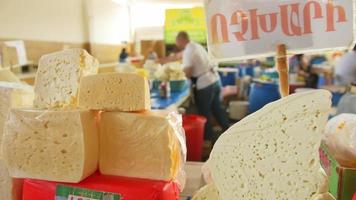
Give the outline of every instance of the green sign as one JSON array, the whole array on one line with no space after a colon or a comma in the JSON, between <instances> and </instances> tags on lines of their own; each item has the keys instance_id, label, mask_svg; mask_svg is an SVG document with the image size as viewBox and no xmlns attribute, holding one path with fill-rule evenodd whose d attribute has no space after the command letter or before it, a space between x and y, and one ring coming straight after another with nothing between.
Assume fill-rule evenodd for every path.
<instances>
[{"instance_id":1,"label":"green sign","mask_svg":"<svg viewBox=\"0 0 356 200\"><path fill-rule=\"evenodd\" d=\"M67 186L61 185L57 185L56 190L56 196L55 200L122 200L122 199L121 195L112 193L102 192L91 190L79 188L75 188Z\"/></svg>"},{"instance_id":2,"label":"green sign","mask_svg":"<svg viewBox=\"0 0 356 200\"><path fill-rule=\"evenodd\" d=\"M206 25L205 13L203 8L197 7L198 8L186 9L170 9L166 10L165 25L165 40L166 44L175 44L176 35L177 35L179 31L187 31L190 36L191 40L197 42L206 44L207 40L207 36Z\"/></svg>"}]
</instances>

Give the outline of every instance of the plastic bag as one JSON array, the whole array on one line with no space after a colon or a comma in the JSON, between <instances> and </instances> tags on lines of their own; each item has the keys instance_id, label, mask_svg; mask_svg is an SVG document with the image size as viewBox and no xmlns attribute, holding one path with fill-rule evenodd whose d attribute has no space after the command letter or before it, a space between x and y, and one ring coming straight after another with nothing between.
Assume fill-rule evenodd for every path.
<instances>
[{"instance_id":1,"label":"plastic bag","mask_svg":"<svg viewBox=\"0 0 356 200\"><path fill-rule=\"evenodd\" d=\"M101 113L100 128L100 172L107 175L111 175L131 177L156 180L175 180L179 181L182 188L184 187L184 182L185 178L183 169L185 164L187 150L186 149L184 130L182 126L182 116L174 112L159 110L140 113L108 112Z\"/></svg>"},{"instance_id":2,"label":"plastic bag","mask_svg":"<svg viewBox=\"0 0 356 200\"><path fill-rule=\"evenodd\" d=\"M329 151L338 162L341 165L345 167L356 167L356 114L341 114L331 119L328 123L325 130L324 141L327 146Z\"/></svg>"}]
</instances>

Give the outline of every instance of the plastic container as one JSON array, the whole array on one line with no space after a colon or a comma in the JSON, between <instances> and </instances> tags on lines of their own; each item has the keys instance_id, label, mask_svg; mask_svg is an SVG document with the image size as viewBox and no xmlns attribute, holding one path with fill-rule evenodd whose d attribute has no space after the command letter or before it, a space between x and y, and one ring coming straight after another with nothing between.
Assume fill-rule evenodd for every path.
<instances>
[{"instance_id":1,"label":"plastic container","mask_svg":"<svg viewBox=\"0 0 356 200\"><path fill-rule=\"evenodd\" d=\"M280 99L280 96L278 84L268 83L252 83L249 98L249 113L252 113L258 110L267 104L276 100Z\"/></svg>"},{"instance_id":2,"label":"plastic container","mask_svg":"<svg viewBox=\"0 0 356 200\"><path fill-rule=\"evenodd\" d=\"M38 200L69 199L64 192L56 192L58 186L63 185L69 187L80 189L85 189L98 192L104 192L116 194L119 194L123 200L142 200L140 199L149 200L174 200L179 198L179 190L178 185L174 182L156 181L152 180L129 178L123 177L107 176L96 173L79 183L75 184L53 182L37 180L27 179L24 181L23 192L23 200ZM90 199L88 198L72 198L75 199ZM82 195L87 195L84 191Z\"/></svg>"},{"instance_id":3,"label":"plastic container","mask_svg":"<svg viewBox=\"0 0 356 200\"><path fill-rule=\"evenodd\" d=\"M183 127L185 131L186 136L187 152L187 160L190 161L201 161L202 155L203 146L204 134L204 129L206 121L207 121L205 117L200 116L196 115L183 115Z\"/></svg>"},{"instance_id":4,"label":"plastic container","mask_svg":"<svg viewBox=\"0 0 356 200\"><path fill-rule=\"evenodd\" d=\"M332 92L332 106L335 107L337 106L340 101L340 100L344 94L345 93L336 92Z\"/></svg>"},{"instance_id":5,"label":"plastic container","mask_svg":"<svg viewBox=\"0 0 356 200\"><path fill-rule=\"evenodd\" d=\"M225 68L220 68L217 70L219 74L221 80L222 86L228 86L232 85L235 86L236 84L236 78L237 78L239 74L239 70L237 68L231 67L223 67Z\"/></svg>"},{"instance_id":6,"label":"plastic container","mask_svg":"<svg viewBox=\"0 0 356 200\"><path fill-rule=\"evenodd\" d=\"M170 82L170 86L171 92L180 92L184 90L187 83L187 81L185 80L171 80Z\"/></svg>"}]
</instances>

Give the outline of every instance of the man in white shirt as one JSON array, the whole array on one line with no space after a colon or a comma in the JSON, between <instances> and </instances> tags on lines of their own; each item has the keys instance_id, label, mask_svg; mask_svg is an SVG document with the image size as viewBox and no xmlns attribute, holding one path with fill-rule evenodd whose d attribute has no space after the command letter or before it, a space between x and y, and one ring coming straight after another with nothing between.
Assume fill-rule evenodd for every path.
<instances>
[{"instance_id":1,"label":"man in white shirt","mask_svg":"<svg viewBox=\"0 0 356 200\"><path fill-rule=\"evenodd\" d=\"M335 84L337 85L344 86L348 86L352 83L356 83L356 45L355 45L354 49L346 54L342 57L340 59L337 63L335 69Z\"/></svg>"},{"instance_id":2,"label":"man in white shirt","mask_svg":"<svg viewBox=\"0 0 356 200\"><path fill-rule=\"evenodd\" d=\"M212 117L216 117L215 118L224 131L228 129L229 125L229 122L225 111L221 108L220 95L221 90L219 81L219 76L214 69L217 65L217 63L212 62L205 48L201 45L195 42L191 42L187 33L182 31L183 32L179 32L176 38L176 44L178 48L183 49L182 58L183 65L186 76L191 79L194 86L194 92L195 102L198 109L199 114L204 116L208 119L205 128L205 133L204 140L213 140L218 139L214 133L212 125Z\"/></svg>"}]
</instances>

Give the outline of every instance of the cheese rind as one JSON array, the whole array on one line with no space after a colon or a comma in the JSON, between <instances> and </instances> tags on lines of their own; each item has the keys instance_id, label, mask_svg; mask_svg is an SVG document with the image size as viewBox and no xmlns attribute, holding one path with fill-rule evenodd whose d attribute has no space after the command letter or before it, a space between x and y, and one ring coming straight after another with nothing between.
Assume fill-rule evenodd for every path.
<instances>
[{"instance_id":1,"label":"cheese rind","mask_svg":"<svg viewBox=\"0 0 356 200\"><path fill-rule=\"evenodd\" d=\"M23 180L19 179L14 179L10 177L7 169L3 161L0 158L0 199L3 200L22 200L22 186Z\"/></svg>"},{"instance_id":2,"label":"cheese rind","mask_svg":"<svg viewBox=\"0 0 356 200\"><path fill-rule=\"evenodd\" d=\"M33 87L26 85L18 83L2 82L0 82L0 150L1 148L1 144L3 132L4 125L8 115L10 108L27 107L31 107L34 99Z\"/></svg>"},{"instance_id":3,"label":"cheese rind","mask_svg":"<svg viewBox=\"0 0 356 200\"><path fill-rule=\"evenodd\" d=\"M158 180L171 180L176 178L179 170L182 168L184 158L182 158L182 144L178 137L183 133L181 124L174 125L172 118L177 118L176 114L163 111L149 111L151 112L139 113L107 112L102 113L100 123L100 154L99 169L102 174L140 178Z\"/></svg>"},{"instance_id":4,"label":"cheese rind","mask_svg":"<svg viewBox=\"0 0 356 200\"><path fill-rule=\"evenodd\" d=\"M294 94L272 103L237 123L224 133L215 144L207 164L211 171L213 180L219 192L221 199L228 200L273 199L277 200L286 199L316 199L319 195L327 192L327 179L321 168L319 160L319 148L321 141L322 133L326 123L331 104L331 94L323 89L309 92Z\"/></svg>"},{"instance_id":5,"label":"cheese rind","mask_svg":"<svg viewBox=\"0 0 356 200\"><path fill-rule=\"evenodd\" d=\"M88 76L83 78L80 84L79 107L85 109L104 110L127 111L139 111L150 110L151 105L150 102L150 93L149 89L148 80L145 78L136 74L130 73L108 73L106 74L101 74Z\"/></svg>"},{"instance_id":6,"label":"cheese rind","mask_svg":"<svg viewBox=\"0 0 356 200\"><path fill-rule=\"evenodd\" d=\"M60 108L76 108L77 106L78 91L81 78L87 75L96 74L98 70L98 61L84 50L82 49L69 49L42 56L39 61L39 66L35 81L35 94L34 107L43 109Z\"/></svg>"},{"instance_id":7,"label":"cheese rind","mask_svg":"<svg viewBox=\"0 0 356 200\"><path fill-rule=\"evenodd\" d=\"M82 180L97 170L98 156L98 135L93 112L76 110L68 111L50 111L19 109L11 109L8 120L5 125L2 146L3 158L7 166L12 177L23 178L29 178L53 181L68 182L76 183Z\"/></svg>"}]
</instances>

